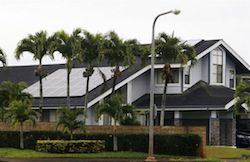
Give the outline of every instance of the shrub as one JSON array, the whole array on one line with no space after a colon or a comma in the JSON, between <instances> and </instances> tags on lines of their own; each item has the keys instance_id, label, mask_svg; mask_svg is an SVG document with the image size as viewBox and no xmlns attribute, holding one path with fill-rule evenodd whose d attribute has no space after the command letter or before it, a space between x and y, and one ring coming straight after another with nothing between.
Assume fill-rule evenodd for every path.
<instances>
[{"instance_id":1,"label":"shrub","mask_svg":"<svg viewBox=\"0 0 250 162\"><path fill-rule=\"evenodd\" d=\"M197 135L191 134L171 134L167 135L155 135L154 140L155 138L154 145L154 152L157 154L182 155L191 156L200 156L200 149L202 149L201 144L201 137ZM126 151L147 152L148 150L148 134L138 134L122 135L118 134L118 145L119 151ZM38 140L67 140L71 137L68 135L58 131L54 131L49 132L45 131L33 131L29 132L24 132L24 142L25 148L35 149L37 139ZM112 135L108 134L75 134L75 139L77 140L81 139L94 140L105 140L105 151L113 151L113 140ZM0 141L6 141L4 142L0 142L0 147L13 147L18 148L19 144L18 132L9 131L11 132L5 131L7 132L0 132Z\"/></svg>"},{"instance_id":2,"label":"shrub","mask_svg":"<svg viewBox=\"0 0 250 162\"><path fill-rule=\"evenodd\" d=\"M92 153L104 151L105 147L105 141L97 140L38 140L36 145L36 149L37 151L55 153Z\"/></svg>"}]
</instances>

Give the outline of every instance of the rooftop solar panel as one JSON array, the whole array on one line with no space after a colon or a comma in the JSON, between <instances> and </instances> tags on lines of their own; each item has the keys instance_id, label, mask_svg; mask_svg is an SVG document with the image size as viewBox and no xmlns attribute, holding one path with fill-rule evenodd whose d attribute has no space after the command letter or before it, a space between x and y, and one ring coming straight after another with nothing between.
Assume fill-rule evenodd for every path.
<instances>
[{"instance_id":1,"label":"rooftop solar panel","mask_svg":"<svg viewBox=\"0 0 250 162\"><path fill-rule=\"evenodd\" d=\"M44 78L43 81L43 96L46 97L65 97L67 93L66 91L67 87L67 70L65 69L58 69L58 70ZM70 96L82 96L85 94L86 90L86 78L82 77L82 74L85 69L86 68L73 68L70 75ZM94 68L94 70L95 70L93 74L90 78L89 87L89 91L93 90L95 88L103 83L103 81L102 77L99 72L98 68ZM24 91L30 93L34 97L39 97L39 82L37 82L25 89ZM105 75L107 80L111 78L113 74L111 71L114 67L99 67L99 68ZM124 71L125 68L120 69Z\"/></svg>"}]
</instances>

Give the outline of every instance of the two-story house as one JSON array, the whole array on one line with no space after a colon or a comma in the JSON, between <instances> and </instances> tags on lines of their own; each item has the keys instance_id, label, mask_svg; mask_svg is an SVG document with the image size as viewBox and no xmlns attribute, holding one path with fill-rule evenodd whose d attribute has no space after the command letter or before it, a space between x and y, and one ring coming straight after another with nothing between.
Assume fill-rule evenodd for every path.
<instances>
[{"instance_id":1,"label":"two-story house","mask_svg":"<svg viewBox=\"0 0 250 162\"><path fill-rule=\"evenodd\" d=\"M250 66L227 44L222 40L195 40L186 42L194 47L197 53L197 61L193 66L189 67L187 63L183 69L180 64L176 63L171 64L173 74L173 78L172 82L168 84L165 114L165 125L188 126L206 126L207 130L207 138L208 144L217 145L235 145L236 125L235 115L233 111L234 99L234 91L236 87L236 75L241 74L250 74ZM143 115L138 115L138 121L144 125L148 124L149 99L150 87L150 65L142 66L139 60L135 65L122 69L122 75L117 79L116 90L121 91L124 96L125 102L136 106L138 110L146 113L140 113ZM66 70L64 65L47 65L44 66L48 73L47 77L43 78L44 96L44 121L49 121L53 122L57 121L58 117L56 110L62 106L66 105ZM97 121L95 111L95 105L110 95L113 81L111 69L113 69L105 64L96 66L93 76L91 76L90 81L87 125L104 125L108 123L108 118L104 116ZM25 91L30 93L34 96L33 103L34 109L38 109L39 103L39 84L38 79L32 74L36 66L16 66L5 69L0 68L0 82L7 80L15 82L23 81L27 82L29 86ZM72 70L70 83L71 107L83 108L84 102L85 89L86 79L81 76L85 66L75 64ZM158 109L158 113L160 113L161 105L161 99L164 85L161 75L161 70L163 64L158 57L155 64L155 84L154 88L155 96L155 104ZM106 76L107 81L104 83L99 71L102 71ZM155 120L155 124L159 125L159 114Z\"/></svg>"}]
</instances>

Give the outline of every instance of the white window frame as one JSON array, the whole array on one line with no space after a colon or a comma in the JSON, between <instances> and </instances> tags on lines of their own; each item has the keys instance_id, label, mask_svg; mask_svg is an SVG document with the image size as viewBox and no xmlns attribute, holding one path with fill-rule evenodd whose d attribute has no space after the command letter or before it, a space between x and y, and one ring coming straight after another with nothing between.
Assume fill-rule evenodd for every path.
<instances>
[{"instance_id":1,"label":"white window frame","mask_svg":"<svg viewBox=\"0 0 250 162\"><path fill-rule=\"evenodd\" d=\"M168 83L168 86L180 86L181 82L181 73L180 68L176 68L170 67L173 69L178 69L179 73L178 83ZM161 83L157 83L158 74L157 70L163 70L161 69L157 69L159 68L155 69L155 75L156 73L155 78L155 86L160 86L158 87L164 86L164 83L159 84Z\"/></svg>"},{"instance_id":2,"label":"white window frame","mask_svg":"<svg viewBox=\"0 0 250 162\"><path fill-rule=\"evenodd\" d=\"M210 84L215 85L224 85L225 87L225 79L226 63L226 55L225 50L220 47L215 48L213 51L210 52ZM214 82L213 73L213 52L214 50L218 50L218 49L222 51L222 83L218 83Z\"/></svg>"}]
</instances>

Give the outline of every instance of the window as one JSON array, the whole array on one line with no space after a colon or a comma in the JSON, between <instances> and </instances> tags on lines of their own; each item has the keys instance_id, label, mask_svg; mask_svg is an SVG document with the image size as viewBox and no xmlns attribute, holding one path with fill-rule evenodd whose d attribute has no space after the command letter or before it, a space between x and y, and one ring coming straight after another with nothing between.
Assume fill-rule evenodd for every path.
<instances>
[{"instance_id":1,"label":"window","mask_svg":"<svg viewBox=\"0 0 250 162\"><path fill-rule=\"evenodd\" d=\"M234 84L235 86L235 71L234 70L230 70L230 74L229 78L230 76L229 81L229 87L231 88L235 88Z\"/></svg>"},{"instance_id":2,"label":"window","mask_svg":"<svg viewBox=\"0 0 250 162\"><path fill-rule=\"evenodd\" d=\"M174 68L170 70L172 71L172 77L169 82L170 83L179 83L179 70L178 68ZM165 80L162 75L162 69L158 69L160 70L157 70L157 76L156 80L157 84L164 84L165 82Z\"/></svg>"},{"instance_id":3,"label":"window","mask_svg":"<svg viewBox=\"0 0 250 162\"><path fill-rule=\"evenodd\" d=\"M215 49L212 53L212 73L213 77L212 75L213 81L215 83L222 83L223 81L223 54L222 50L219 49Z\"/></svg>"},{"instance_id":4,"label":"window","mask_svg":"<svg viewBox=\"0 0 250 162\"><path fill-rule=\"evenodd\" d=\"M190 84L190 75L189 74L185 74L185 84Z\"/></svg>"}]
</instances>

